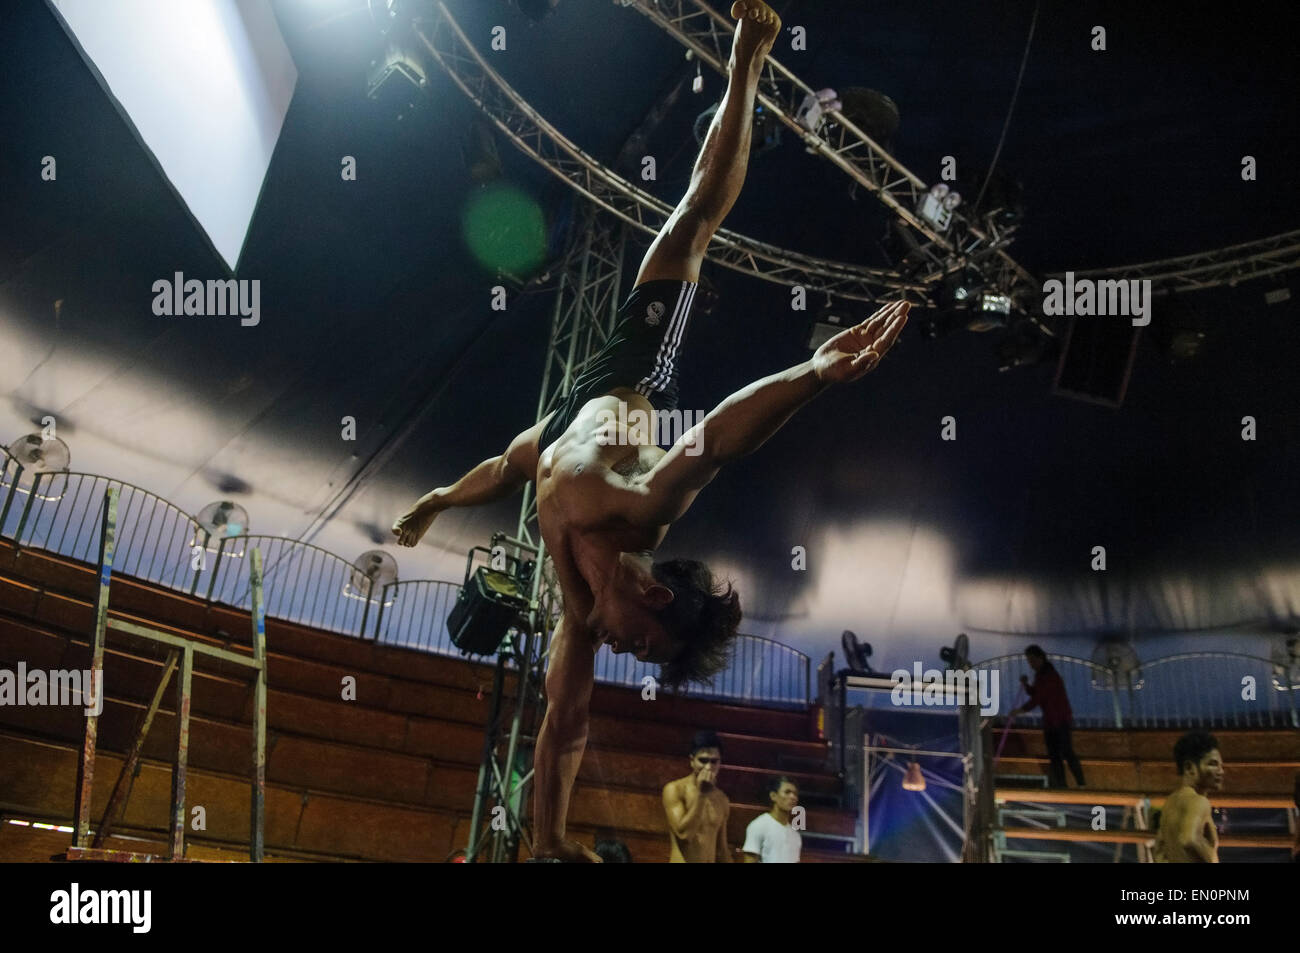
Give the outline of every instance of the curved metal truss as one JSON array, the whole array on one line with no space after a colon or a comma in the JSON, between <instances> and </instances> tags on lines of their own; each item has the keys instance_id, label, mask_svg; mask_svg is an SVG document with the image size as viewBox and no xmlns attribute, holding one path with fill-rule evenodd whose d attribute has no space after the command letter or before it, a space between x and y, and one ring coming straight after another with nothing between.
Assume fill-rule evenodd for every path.
<instances>
[{"instance_id":1,"label":"curved metal truss","mask_svg":"<svg viewBox=\"0 0 1300 953\"><path fill-rule=\"evenodd\" d=\"M1226 284L1233 286L1241 282L1300 268L1300 229L1250 242L1180 257L1100 269L1073 272L1076 278L1098 279L1102 278L1149 279L1157 291L1186 291L1201 290ZM1064 279L1064 273L1049 276Z\"/></svg>"},{"instance_id":2,"label":"curved metal truss","mask_svg":"<svg viewBox=\"0 0 1300 953\"><path fill-rule=\"evenodd\" d=\"M472 45L443 3L438 1L430 31L417 26L416 33L438 64L477 107L523 152L595 204L648 235L656 235L673 210L671 206L612 172L553 127L492 69ZM767 244L726 229L719 229L707 251L709 261L784 286L800 285L834 297L871 302L905 292L908 300L930 304L934 286L918 279L906 280L894 271L823 259Z\"/></svg>"},{"instance_id":3,"label":"curved metal truss","mask_svg":"<svg viewBox=\"0 0 1300 953\"><path fill-rule=\"evenodd\" d=\"M768 54L756 98L804 141L806 145L873 193L902 221L925 237L925 260L917 274L929 286L960 266L975 265L993 286L1012 296L1040 291L1040 282L1005 251L1014 229L999 229L990 215L977 224L956 210L948 230L938 231L915 212L929 187L837 110L826 112L832 121L824 125L820 134L809 131L794 118L800 105L814 90ZM700 0L618 0L622 5L635 8L716 71L725 75L735 23Z\"/></svg>"}]
</instances>

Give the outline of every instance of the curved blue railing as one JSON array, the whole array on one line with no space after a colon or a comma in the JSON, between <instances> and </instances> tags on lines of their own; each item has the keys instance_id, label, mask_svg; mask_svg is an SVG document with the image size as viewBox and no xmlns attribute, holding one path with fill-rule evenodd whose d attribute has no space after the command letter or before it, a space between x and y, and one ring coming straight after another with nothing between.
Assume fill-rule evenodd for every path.
<instances>
[{"instance_id":1,"label":"curved blue railing","mask_svg":"<svg viewBox=\"0 0 1300 953\"><path fill-rule=\"evenodd\" d=\"M37 548L92 565L97 563L101 530L99 517L106 489L113 485L119 492L115 571L211 602L247 610L251 608L245 558L254 546L262 552L265 609L268 617L405 648L451 656L461 655L448 636L446 621L461 589L460 584L433 580L397 581L376 594L348 561L318 546L283 537L250 534L216 539L179 507L141 487L98 475L68 472L38 474L26 473L5 447L0 474L0 535L20 547ZM809 661L806 655L770 639L739 634L731 663L707 689L692 691L692 695L779 707L809 705ZM657 675L657 667L640 663L630 656L601 653L595 677L602 682L640 688L644 675Z\"/></svg>"},{"instance_id":2,"label":"curved blue railing","mask_svg":"<svg viewBox=\"0 0 1300 953\"><path fill-rule=\"evenodd\" d=\"M1208 651L1176 654L1143 662L1129 672L1116 671L1088 660L1048 653L1064 682L1077 727L1152 728L1189 728L1196 727L1243 728L1300 727L1300 665L1286 666L1264 658L1239 653ZM1019 681L1021 674L1034 678L1023 653L998 657L975 663L975 669L998 672L1000 712L1005 713L1025 700ZM1021 717L1036 724L1042 716L1036 709Z\"/></svg>"}]
</instances>

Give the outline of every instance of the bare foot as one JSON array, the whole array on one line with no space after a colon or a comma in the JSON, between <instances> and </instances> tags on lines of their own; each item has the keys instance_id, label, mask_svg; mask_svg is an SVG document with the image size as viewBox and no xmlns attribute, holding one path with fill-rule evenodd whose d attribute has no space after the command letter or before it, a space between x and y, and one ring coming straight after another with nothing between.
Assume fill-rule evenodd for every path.
<instances>
[{"instance_id":1,"label":"bare foot","mask_svg":"<svg viewBox=\"0 0 1300 953\"><path fill-rule=\"evenodd\" d=\"M443 507L436 506L426 498L421 498L395 521L391 529L398 538L398 545L412 547L419 543Z\"/></svg>"},{"instance_id":2,"label":"bare foot","mask_svg":"<svg viewBox=\"0 0 1300 953\"><path fill-rule=\"evenodd\" d=\"M732 45L738 61L760 60L770 51L781 28L781 18L764 0L735 0L731 9L731 16L738 21L736 35Z\"/></svg>"}]
</instances>

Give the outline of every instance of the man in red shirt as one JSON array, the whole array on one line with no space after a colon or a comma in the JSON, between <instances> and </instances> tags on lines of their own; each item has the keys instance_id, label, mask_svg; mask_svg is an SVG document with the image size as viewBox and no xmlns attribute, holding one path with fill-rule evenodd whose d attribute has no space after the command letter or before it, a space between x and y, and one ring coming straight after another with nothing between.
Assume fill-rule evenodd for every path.
<instances>
[{"instance_id":1,"label":"man in red shirt","mask_svg":"<svg viewBox=\"0 0 1300 953\"><path fill-rule=\"evenodd\" d=\"M1021 681L1029 698L1026 704L1012 711L1011 718L1040 706L1042 711L1044 738L1050 761L1049 774L1049 786L1055 788L1067 788L1065 769L1067 761L1079 787L1086 786L1081 765L1072 747L1071 735L1072 713L1063 679L1038 645L1030 645L1025 651L1026 658L1035 675L1033 684L1022 674Z\"/></svg>"}]
</instances>

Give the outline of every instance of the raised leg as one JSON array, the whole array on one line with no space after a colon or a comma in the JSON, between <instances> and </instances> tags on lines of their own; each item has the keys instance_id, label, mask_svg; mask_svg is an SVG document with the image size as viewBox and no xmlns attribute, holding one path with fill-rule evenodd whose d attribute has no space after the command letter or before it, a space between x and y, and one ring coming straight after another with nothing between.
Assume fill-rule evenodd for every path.
<instances>
[{"instance_id":1,"label":"raised leg","mask_svg":"<svg viewBox=\"0 0 1300 953\"><path fill-rule=\"evenodd\" d=\"M752 122L757 86L764 60L781 28L780 18L763 0L736 0L730 13L738 20L728 65L729 79L727 90L705 138L686 193L648 250L635 283L656 280L684 280L697 283L705 249L740 194L746 176L752 135Z\"/></svg>"}]
</instances>

